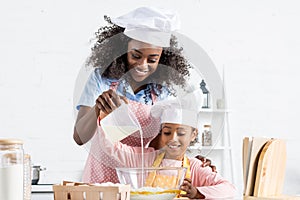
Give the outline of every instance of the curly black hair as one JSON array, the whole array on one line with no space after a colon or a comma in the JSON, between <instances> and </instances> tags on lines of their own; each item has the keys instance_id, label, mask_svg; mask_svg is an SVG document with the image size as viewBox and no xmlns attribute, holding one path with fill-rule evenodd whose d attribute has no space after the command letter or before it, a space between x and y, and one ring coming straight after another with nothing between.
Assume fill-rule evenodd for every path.
<instances>
[{"instance_id":1,"label":"curly black hair","mask_svg":"<svg viewBox=\"0 0 300 200\"><path fill-rule=\"evenodd\" d=\"M128 42L132 39L123 34L124 28L112 23L111 19L107 16L104 16L104 20L108 22L108 26L100 27L96 33L95 33L97 41L91 49L91 54L88 58L86 62L86 66L91 66L96 68L100 68L100 72L103 77L119 79L127 72L127 50ZM183 90L186 86L187 79L190 75L189 68L190 70L191 66L182 54L183 48L178 46L177 38L172 34L170 41L170 47L164 47L159 61L159 65L156 71L151 75L151 82L155 83L158 85L165 85L173 95L177 95L174 89L174 85L180 86ZM165 66L169 67L175 70L165 70L165 67L159 67L160 66Z\"/></svg>"}]
</instances>

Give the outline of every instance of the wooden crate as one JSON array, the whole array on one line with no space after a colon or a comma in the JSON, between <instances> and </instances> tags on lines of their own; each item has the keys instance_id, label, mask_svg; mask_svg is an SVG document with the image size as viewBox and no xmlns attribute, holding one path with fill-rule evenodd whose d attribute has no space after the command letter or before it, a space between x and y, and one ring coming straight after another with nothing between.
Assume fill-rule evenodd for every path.
<instances>
[{"instance_id":1,"label":"wooden crate","mask_svg":"<svg viewBox=\"0 0 300 200\"><path fill-rule=\"evenodd\" d=\"M119 184L111 185L94 185L75 183L77 184L69 184L71 183L65 184L65 183L61 185L53 185L54 199L55 200L130 200L130 185L123 185Z\"/></svg>"}]
</instances>

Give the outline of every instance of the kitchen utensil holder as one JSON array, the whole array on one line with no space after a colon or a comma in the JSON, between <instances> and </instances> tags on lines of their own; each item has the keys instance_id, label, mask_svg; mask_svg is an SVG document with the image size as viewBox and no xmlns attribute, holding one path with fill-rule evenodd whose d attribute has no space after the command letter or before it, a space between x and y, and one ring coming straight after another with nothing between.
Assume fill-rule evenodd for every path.
<instances>
[{"instance_id":1,"label":"kitchen utensil holder","mask_svg":"<svg viewBox=\"0 0 300 200\"><path fill-rule=\"evenodd\" d=\"M115 184L113 185L98 185L82 184L78 183L71 185L70 186L70 181L69 183L65 183L62 185L53 185L54 199L55 200L130 200L130 185Z\"/></svg>"}]
</instances>

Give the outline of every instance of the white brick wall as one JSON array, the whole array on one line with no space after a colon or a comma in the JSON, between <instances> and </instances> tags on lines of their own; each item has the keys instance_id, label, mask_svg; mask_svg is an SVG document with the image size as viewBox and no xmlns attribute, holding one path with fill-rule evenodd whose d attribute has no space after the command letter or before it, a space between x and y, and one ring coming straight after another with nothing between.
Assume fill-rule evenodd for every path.
<instances>
[{"instance_id":1,"label":"white brick wall","mask_svg":"<svg viewBox=\"0 0 300 200\"><path fill-rule=\"evenodd\" d=\"M47 167L47 171L42 173L41 182L58 182L64 179L79 180L87 154L84 147L79 147L72 141L72 136L74 120L73 93L77 76L88 54L90 46L89 41L101 23L104 13L114 16L138 6L147 4L174 7L180 11L183 28L181 32L200 44L206 51L220 71L225 68L227 94L229 106L233 112L230 116L230 124L235 156L238 188L242 191L241 144L242 138L247 135L262 135L287 139L288 149L288 159L286 175L285 194L299 194L300 172L298 168L300 161L297 155L300 138L298 133L300 109L298 101L300 95L298 74L300 45L298 22L299 17L299 4L297 0L277 1L233 1L204 1L192 0L187 3L180 1L128 1L125 7L114 7L120 3L114 0L110 3L101 1L79 1L63 0L45 1L31 0L27 1L13 0L0 4L0 91L1 95L0 112L0 137L17 137L25 140L25 148L32 156L33 161Z\"/></svg>"}]
</instances>

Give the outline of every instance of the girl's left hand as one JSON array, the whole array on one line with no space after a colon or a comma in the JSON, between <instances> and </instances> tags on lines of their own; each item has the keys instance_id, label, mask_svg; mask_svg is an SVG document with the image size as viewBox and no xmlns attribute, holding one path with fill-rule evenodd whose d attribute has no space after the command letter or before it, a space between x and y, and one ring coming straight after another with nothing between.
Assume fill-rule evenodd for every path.
<instances>
[{"instance_id":1,"label":"girl's left hand","mask_svg":"<svg viewBox=\"0 0 300 200\"><path fill-rule=\"evenodd\" d=\"M206 197L200 193L197 189L197 188L192 185L191 183L191 179L187 178L185 178L183 183L180 188L181 190L186 192L186 194L181 194L182 197L187 197L191 199L203 199Z\"/></svg>"}]
</instances>

